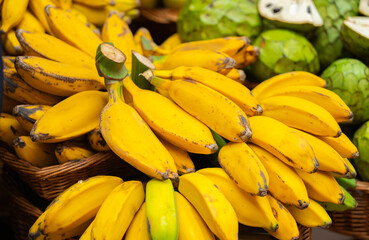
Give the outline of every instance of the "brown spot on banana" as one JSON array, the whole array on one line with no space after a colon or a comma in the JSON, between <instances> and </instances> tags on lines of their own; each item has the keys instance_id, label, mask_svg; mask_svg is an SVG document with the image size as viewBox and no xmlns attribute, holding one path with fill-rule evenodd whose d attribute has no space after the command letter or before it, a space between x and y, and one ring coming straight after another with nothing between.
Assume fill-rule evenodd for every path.
<instances>
[{"instance_id":1,"label":"brown spot on banana","mask_svg":"<svg viewBox=\"0 0 369 240\"><path fill-rule=\"evenodd\" d=\"M300 209L304 209L308 207L309 205L309 203L301 200L298 200L299 206Z\"/></svg>"},{"instance_id":2,"label":"brown spot on banana","mask_svg":"<svg viewBox=\"0 0 369 240\"><path fill-rule=\"evenodd\" d=\"M249 124L246 118L241 114L239 115L240 123L240 124L245 130L241 132L241 134L239 136L241 140L245 142L252 138L252 132Z\"/></svg>"},{"instance_id":3,"label":"brown spot on banana","mask_svg":"<svg viewBox=\"0 0 369 240\"><path fill-rule=\"evenodd\" d=\"M13 142L14 146L16 146L20 148L24 148L26 145L26 144L20 137L16 137Z\"/></svg>"},{"instance_id":4,"label":"brown spot on banana","mask_svg":"<svg viewBox=\"0 0 369 240\"><path fill-rule=\"evenodd\" d=\"M207 144L204 146L212 151L210 152L216 152L218 149L218 145L216 144Z\"/></svg>"},{"instance_id":5,"label":"brown spot on banana","mask_svg":"<svg viewBox=\"0 0 369 240\"><path fill-rule=\"evenodd\" d=\"M341 196L339 200L340 204L343 204L345 199L344 193L340 193L339 195Z\"/></svg>"}]
</instances>

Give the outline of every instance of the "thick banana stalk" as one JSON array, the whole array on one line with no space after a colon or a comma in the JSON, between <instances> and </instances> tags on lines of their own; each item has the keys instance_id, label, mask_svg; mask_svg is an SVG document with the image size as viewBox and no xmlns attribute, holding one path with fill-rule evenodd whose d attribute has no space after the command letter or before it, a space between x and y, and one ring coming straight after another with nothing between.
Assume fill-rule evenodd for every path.
<instances>
[{"instance_id":1,"label":"thick banana stalk","mask_svg":"<svg viewBox=\"0 0 369 240\"><path fill-rule=\"evenodd\" d=\"M293 129L278 121L272 118L264 116L255 116L249 118L250 126L253 132L250 142L251 142L265 149L288 165L306 172L314 172L319 168L319 163L308 141L297 133Z\"/></svg>"},{"instance_id":2,"label":"thick banana stalk","mask_svg":"<svg viewBox=\"0 0 369 240\"><path fill-rule=\"evenodd\" d=\"M215 240L215 237L199 214L196 210L187 199L178 192L175 192L175 196L177 205L178 219L179 230L178 239L181 240L189 239L208 240Z\"/></svg>"},{"instance_id":3,"label":"thick banana stalk","mask_svg":"<svg viewBox=\"0 0 369 240\"><path fill-rule=\"evenodd\" d=\"M45 31L44 27L43 26L40 22L31 12L27 10L25 13L23 18L16 28L19 29L30 32L39 33L44 33Z\"/></svg>"},{"instance_id":4,"label":"thick banana stalk","mask_svg":"<svg viewBox=\"0 0 369 240\"><path fill-rule=\"evenodd\" d=\"M15 55L13 56L21 55L23 54L23 50L17 38L14 30L12 29L7 32L8 33L3 34L3 40L2 38L4 48L6 53L9 55Z\"/></svg>"},{"instance_id":5,"label":"thick banana stalk","mask_svg":"<svg viewBox=\"0 0 369 240\"><path fill-rule=\"evenodd\" d=\"M2 24L0 30L1 33L6 33L11 29L19 24L22 20L27 8L29 0L4 0L4 1L1 8L2 8L1 14Z\"/></svg>"},{"instance_id":6,"label":"thick banana stalk","mask_svg":"<svg viewBox=\"0 0 369 240\"><path fill-rule=\"evenodd\" d=\"M163 49L169 51L171 51L176 47L181 44L181 40L180 37L178 33L174 33L165 40L160 46Z\"/></svg>"},{"instance_id":7,"label":"thick banana stalk","mask_svg":"<svg viewBox=\"0 0 369 240\"><path fill-rule=\"evenodd\" d=\"M146 203L144 202L134 217L129 226L124 237L124 240L149 240L149 234L147 221L146 212Z\"/></svg>"},{"instance_id":8,"label":"thick banana stalk","mask_svg":"<svg viewBox=\"0 0 369 240\"><path fill-rule=\"evenodd\" d=\"M132 220L142 204L145 198L144 188L140 181L128 181L119 185L111 191L111 192L105 199L96 215L91 231L91 239L105 239L107 240L122 239Z\"/></svg>"},{"instance_id":9,"label":"thick banana stalk","mask_svg":"<svg viewBox=\"0 0 369 240\"><path fill-rule=\"evenodd\" d=\"M101 111L108 101L108 97L106 92L92 91L84 91L67 98L50 108L35 124L30 134L33 141L48 142L52 143L65 141L85 134L93 130L98 126L100 113Z\"/></svg>"},{"instance_id":10,"label":"thick banana stalk","mask_svg":"<svg viewBox=\"0 0 369 240\"><path fill-rule=\"evenodd\" d=\"M25 130L29 132L31 131L34 124L47 110L51 108L51 106L47 105L17 105L13 110L13 114L17 119L21 125Z\"/></svg>"},{"instance_id":11,"label":"thick banana stalk","mask_svg":"<svg viewBox=\"0 0 369 240\"><path fill-rule=\"evenodd\" d=\"M299 176L292 167L287 165L270 153L262 148L256 145L250 143L249 146L252 149L266 169L268 175L270 180L268 189L271 194L277 199L282 202L289 205L293 205L301 209L306 208L309 204L309 199L307 191L304 183Z\"/></svg>"},{"instance_id":12,"label":"thick banana stalk","mask_svg":"<svg viewBox=\"0 0 369 240\"><path fill-rule=\"evenodd\" d=\"M328 211L343 211L350 210L356 208L358 204L354 197L346 190L346 189L341 186L341 189L344 194L345 198L345 199L342 204L333 203L329 202L319 202L324 209Z\"/></svg>"},{"instance_id":13,"label":"thick banana stalk","mask_svg":"<svg viewBox=\"0 0 369 240\"><path fill-rule=\"evenodd\" d=\"M92 1L88 0L72 0L75 2L86 5L90 7L93 7L97 8L106 6L110 5L114 6L115 4L115 0L96 0Z\"/></svg>"},{"instance_id":14,"label":"thick banana stalk","mask_svg":"<svg viewBox=\"0 0 369 240\"><path fill-rule=\"evenodd\" d=\"M299 129L312 134L322 136L338 137L342 132L339 125L333 117L327 110L312 102L301 98L289 96L274 96L259 101L263 109L263 115L266 116L271 117L293 128Z\"/></svg>"},{"instance_id":15,"label":"thick banana stalk","mask_svg":"<svg viewBox=\"0 0 369 240\"><path fill-rule=\"evenodd\" d=\"M75 2L74 4L73 2L72 8L75 9L85 15L88 21L89 22L93 24L98 26L102 26L104 23L109 13L109 9L104 6L98 8L89 6ZM90 2L92 1L87 1Z\"/></svg>"},{"instance_id":16,"label":"thick banana stalk","mask_svg":"<svg viewBox=\"0 0 369 240\"><path fill-rule=\"evenodd\" d=\"M15 68L14 64L15 58L14 56L2 56L3 65L4 69L9 68Z\"/></svg>"},{"instance_id":17,"label":"thick banana stalk","mask_svg":"<svg viewBox=\"0 0 369 240\"><path fill-rule=\"evenodd\" d=\"M44 212L31 227L29 233L29 239L61 240L75 236L80 236L87 228L95 216L106 198L112 190L123 182L121 178L113 176L96 176L88 179L79 181L67 189L51 202Z\"/></svg>"},{"instance_id":18,"label":"thick banana stalk","mask_svg":"<svg viewBox=\"0 0 369 240\"><path fill-rule=\"evenodd\" d=\"M173 144L189 152L204 154L210 154L216 152L218 148L214 140L210 131L207 126L186 112L166 97L152 91L140 89L135 85L131 79L127 77L123 82L125 90L127 90L129 95L132 100L132 105L140 115L146 122L159 136Z\"/></svg>"},{"instance_id":19,"label":"thick banana stalk","mask_svg":"<svg viewBox=\"0 0 369 240\"><path fill-rule=\"evenodd\" d=\"M148 77L149 82L158 88L162 88L168 91L170 98L183 109L205 124L220 135L230 141L239 142L250 140L252 133L248 121L247 115L232 101L220 93L200 83L190 80L177 80L171 81L155 77L152 78Z\"/></svg>"},{"instance_id":20,"label":"thick banana stalk","mask_svg":"<svg viewBox=\"0 0 369 240\"><path fill-rule=\"evenodd\" d=\"M89 157L95 154L95 152L87 145L83 143L79 142L67 141L68 142L59 143L55 149L55 153L57 160L60 164L71 161L82 159Z\"/></svg>"},{"instance_id":21,"label":"thick banana stalk","mask_svg":"<svg viewBox=\"0 0 369 240\"><path fill-rule=\"evenodd\" d=\"M22 128L22 127L14 116L6 113L1 113L0 116L0 141L5 142L9 147L13 146L13 140L18 136L27 135L27 131Z\"/></svg>"},{"instance_id":22,"label":"thick banana stalk","mask_svg":"<svg viewBox=\"0 0 369 240\"><path fill-rule=\"evenodd\" d=\"M3 105L1 111L3 113L5 113L12 114L13 110L13 108L17 106L18 105L19 105L23 104L18 101L8 97L9 96L3 95Z\"/></svg>"},{"instance_id":23,"label":"thick banana stalk","mask_svg":"<svg viewBox=\"0 0 369 240\"><path fill-rule=\"evenodd\" d=\"M269 177L267 172L263 165L260 161L258 157L249 146L245 143L239 143L229 142L219 150L218 161L221 166L230 177L230 178L234 180L239 187L250 194L254 194L260 196L264 196L267 194L269 182Z\"/></svg>"},{"instance_id":24,"label":"thick banana stalk","mask_svg":"<svg viewBox=\"0 0 369 240\"><path fill-rule=\"evenodd\" d=\"M176 200L174 193L174 189L171 180L168 179L163 181L155 179L151 179L146 186L146 207L147 223L149 227L149 231L150 239L155 240L159 240L163 239L174 240L178 239L178 230L179 230L177 209Z\"/></svg>"},{"instance_id":25,"label":"thick banana stalk","mask_svg":"<svg viewBox=\"0 0 369 240\"><path fill-rule=\"evenodd\" d=\"M333 148L344 158L351 158L353 159L359 157L359 153L357 148L351 141L343 132L340 136L335 138L332 137L328 137L316 136L320 139L325 142Z\"/></svg>"},{"instance_id":26,"label":"thick banana stalk","mask_svg":"<svg viewBox=\"0 0 369 240\"><path fill-rule=\"evenodd\" d=\"M280 91L280 89L291 86L297 86L302 85L309 86L326 87L327 85L325 80L311 73L302 71L295 71L277 75L271 78L266 80L259 84L254 88L252 89L252 93L258 100L272 96L274 91Z\"/></svg>"},{"instance_id":27,"label":"thick banana stalk","mask_svg":"<svg viewBox=\"0 0 369 240\"><path fill-rule=\"evenodd\" d=\"M45 30L49 33L51 33L50 29L45 12L45 7L49 5L55 5L52 0L29 0L29 7L30 9L40 22L43 26Z\"/></svg>"},{"instance_id":28,"label":"thick banana stalk","mask_svg":"<svg viewBox=\"0 0 369 240\"><path fill-rule=\"evenodd\" d=\"M180 176L180 178L178 190L195 208L204 220L209 228L218 238L223 240L238 239L238 222L237 215L231 204L210 179L198 173L191 173Z\"/></svg>"},{"instance_id":29,"label":"thick banana stalk","mask_svg":"<svg viewBox=\"0 0 369 240\"><path fill-rule=\"evenodd\" d=\"M85 53L78 49L70 45L59 39L48 34L40 33L34 33L21 30L17 30L16 35L23 49L24 49L25 55L41 57L63 63L84 67L91 68L95 71L94 59Z\"/></svg>"},{"instance_id":30,"label":"thick banana stalk","mask_svg":"<svg viewBox=\"0 0 369 240\"><path fill-rule=\"evenodd\" d=\"M87 135L90 146L96 151L109 151L110 149L106 142L102 136L101 132L99 128L95 128L94 130L88 133L88 135Z\"/></svg>"},{"instance_id":31,"label":"thick banana stalk","mask_svg":"<svg viewBox=\"0 0 369 240\"><path fill-rule=\"evenodd\" d=\"M153 70L153 75L157 77L162 78L173 80L185 79L195 81L203 84L217 91L225 96L231 100L235 103L249 116L257 115L261 114L263 110L256 99L252 95L250 90L246 87L223 75L213 71L200 67L186 67L182 66L176 68L172 70Z\"/></svg>"},{"instance_id":32,"label":"thick banana stalk","mask_svg":"<svg viewBox=\"0 0 369 240\"><path fill-rule=\"evenodd\" d=\"M97 75L96 70L90 68L86 68L69 64L61 63L39 57L31 56L19 56L16 58L15 65L17 71L24 80L30 85L38 90L59 96L70 96L76 93L89 90L99 90L104 88L103 79Z\"/></svg>"},{"instance_id":33,"label":"thick banana stalk","mask_svg":"<svg viewBox=\"0 0 369 240\"><path fill-rule=\"evenodd\" d=\"M205 176L213 182L217 187L226 197L231 204L237 215L238 220L241 224L253 227L260 227L268 229L274 232L278 227L278 223L276 219L273 214L272 210L268 201L266 197L255 196L248 193L239 188L237 184L232 180L222 168L203 168L196 172Z\"/></svg>"}]
</instances>

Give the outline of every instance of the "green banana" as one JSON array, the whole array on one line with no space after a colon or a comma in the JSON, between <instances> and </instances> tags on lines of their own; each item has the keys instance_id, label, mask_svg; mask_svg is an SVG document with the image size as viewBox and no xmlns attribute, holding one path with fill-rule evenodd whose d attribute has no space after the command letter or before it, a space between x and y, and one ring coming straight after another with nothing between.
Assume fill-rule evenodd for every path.
<instances>
[{"instance_id":1,"label":"green banana","mask_svg":"<svg viewBox=\"0 0 369 240\"><path fill-rule=\"evenodd\" d=\"M341 186L342 192L344 193L345 199L343 203L344 204L336 204L328 202L319 202L323 207L325 210L330 211L344 211L356 208L357 206L357 202L355 199L345 188Z\"/></svg>"}]
</instances>

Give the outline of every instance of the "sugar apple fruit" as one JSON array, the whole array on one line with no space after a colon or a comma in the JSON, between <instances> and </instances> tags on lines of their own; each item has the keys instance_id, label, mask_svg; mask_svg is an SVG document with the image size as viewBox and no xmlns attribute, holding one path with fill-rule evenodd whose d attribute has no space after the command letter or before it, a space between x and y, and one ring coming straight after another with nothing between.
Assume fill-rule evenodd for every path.
<instances>
[{"instance_id":1,"label":"sugar apple fruit","mask_svg":"<svg viewBox=\"0 0 369 240\"><path fill-rule=\"evenodd\" d=\"M353 138L353 142L358 149L360 154L360 156L356 159L354 161L357 172L361 179L365 181L369 181L369 121L367 121L358 129L356 130Z\"/></svg>"},{"instance_id":2,"label":"sugar apple fruit","mask_svg":"<svg viewBox=\"0 0 369 240\"><path fill-rule=\"evenodd\" d=\"M344 22L341 28L341 37L344 47L348 49L352 53L357 56L366 60L367 62L369 59L369 17L358 16L356 17L348 17Z\"/></svg>"}]
</instances>

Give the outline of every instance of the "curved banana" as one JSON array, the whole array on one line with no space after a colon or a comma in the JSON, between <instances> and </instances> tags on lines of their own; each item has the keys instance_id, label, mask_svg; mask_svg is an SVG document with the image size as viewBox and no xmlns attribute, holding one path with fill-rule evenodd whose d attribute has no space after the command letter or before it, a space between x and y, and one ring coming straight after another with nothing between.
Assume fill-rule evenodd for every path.
<instances>
[{"instance_id":1,"label":"curved banana","mask_svg":"<svg viewBox=\"0 0 369 240\"><path fill-rule=\"evenodd\" d=\"M244 71L240 69L232 68L232 70L225 75L227 77L233 80L242 84L244 83L246 79L246 75Z\"/></svg>"},{"instance_id":2,"label":"curved banana","mask_svg":"<svg viewBox=\"0 0 369 240\"><path fill-rule=\"evenodd\" d=\"M7 32L8 33L3 34L3 38L2 40L5 51L8 55L15 55L13 56L21 55L23 54L23 50L17 38L14 30L12 29Z\"/></svg>"},{"instance_id":3,"label":"curved banana","mask_svg":"<svg viewBox=\"0 0 369 240\"><path fill-rule=\"evenodd\" d=\"M44 27L43 26L40 22L32 13L27 10L24 14L22 21L18 24L17 29L26 31L30 32L39 33L44 33L45 31Z\"/></svg>"},{"instance_id":4,"label":"curved banana","mask_svg":"<svg viewBox=\"0 0 369 240\"><path fill-rule=\"evenodd\" d=\"M252 95L250 90L242 84L238 83L223 75L213 71L200 67L186 67L182 66L171 70L152 70L153 76L173 80L186 79L201 83L217 91L225 96L235 103L249 116L260 115L263 111L257 100Z\"/></svg>"},{"instance_id":5,"label":"curved banana","mask_svg":"<svg viewBox=\"0 0 369 240\"><path fill-rule=\"evenodd\" d=\"M142 43L143 45L142 41L143 37L147 39L148 38L152 38L150 33L148 29L144 27L141 27L134 33L133 38L134 42L136 46L136 49L140 51L137 52L142 55L145 55L143 54Z\"/></svg>"},{"instance_id":6,"label":"curved banana","mask_svg":"<svg viewBox=\"0 0 369 240\"><path fill-rule=\"evenodd\" d=\"M115 5L113 6L108 6L108 9L118 10L116 11L120 12L128 12L130 10L134 9L141 6L141 1L139 0L113 0L115 1Z\"/></svg>"},{"instance_id":7,"label":"curved banana","mask_svg":"<svg viewBox=\"0 0 369 240\"><path fill-rule=\"evenodd\" d=\"M3 104L2 109L0 108L2 113L5 113L12 114L13 108L17 106L18 105L19 105L23 104L18 101L8 97L9 96L3 95Z\"/></svg>"},{"instance_id":8,"label":"curved banana","mask_svg":"<svg viewBox=\"0 0 369 240\"><path fill-rule=\"evenodd\" d=\"M132 220L142 204L145 198L145 194L143 184L139 181L132 181L134 180L124 182L113 189L103 202L96 215L91 231L91 239L122 239Z\"/></svg>"},{"instance_id":9,"label":"curved banana","mask_svg":"<svg viewBox=\"0 0 369 240\"><path fill-rule=\"evenodd\" d=\"M83 91L67 98L50 108L34 125L30 135L33 141L47 142L52 143L65 141L85 134L95 129L99 122L99 118L101 111L108 101L108 97L106 92L92 91Z\"/></svg>"},{"instance_id":10,"label":"curved banana","mask_svg":"<svg viewBox=\"0 0 369 240\"><path fill-rule=\"evenodd\" d=\"M258 157L249 146L245 143L239 143L229 142L219 150L218 161L221 166L230 177L230 178L234 180L239 187L250 194L254 194L260 196L264 196L267 194L269 182L269 177L267 172L263 165L260 161Z\"/></svg>"},{"instance_id":11,"label":"curved banana","mask_svg":"<svg viewBox=\"0 0 369 240\"><path fill-rule=\"evenodd\" d=\"M17 105L13 110L12 112L19 122L24 129L29 132L31 131L34 124L47 110L51 108L51 106L47 105Z\"/></svg>"},{"instance_id":12,"label":"curved banana","mask_svg":"<svg viewBox=\"0 0 369 240\"><path fill-rule=\"evenodd\" d=\"M178 230L179 230L177 209L176 200L174 193L174 189L171 180L169 179L163 181L155 179L152 179L146 183L146 197L145 201L146 205L146 212L148 228L150 239L155 240L159 240L163 239L174 240L178 239Z\"/></svg>"},{"instance_id":13,"label":"curved banana","mask_svg":"<svg viewBox=\"0 0 369 240\"><path fill-rule=\"evenodd\" d=\"M17 71L24 81L33 87L41 91L60 96L70 96L81 91L94 90L99 90L104 88L103 79L97 75L96 70L90 68L86 68L69 64L65 64L42 58L33 56L19 56L16 58L15 65Z\"/></svg>"},{"instance_id":14,"label":"curved banana","mask_svg":"<svg viewBox=\"0 0 369 240\"><path fill-rule=\"evenodd\" d=\"M263 110L263 115L266 116L271 117L282 122L290 127L299 129L312 134L322 136L338 137L342 132L340 127L334 118L327 110L312 102L301 98L289 96L275 96L260 100Z\"/></svg>"},{"instance_id":15,"label":"curved banana","mask_svg":"<svg viewBox=\"0 0 369 240\"><path fill-rule=\"evenodd\" d=\"M302 170L306 172L314 172L319 168L319 163L308 141L304 138L295 132L295 130L272 118L264 116L255 116L249 118L250 126L253 132L250 142L251 142L263 148L280 159L281 160L288 165Z\"/></svg>"},{"instance_id":16,"label":"curved banana","mask_svg":"<svg viewBox=\"0 0 369 240\"><path fill-rule=\"evenodd\" d=\"M137 212L127 230L124 237L124 240L150 240L149 236L147 220L146 213L146 203L144 202L141 206L139 210Z\"/></svg>"},{"instance_id":17,"label":"curved banana","mask_svg":"<svg viewBox=\"0 0 369 240\"><path fill-rule=\"evenodd\" d=\"M4 69L11 68L15 68L14 64L15 60L15 56L2 56L3 65Z\"/></svg>"},{"instance_id":18,"label":"curved banana","mask_svg":"<svg viewBox=\"0 0 369 240\"><path fill-rule=\"evenodd\" d=\"M204 220L211 231L220 239L228 240L233 239L238 239L238 221L236 213L231 204L210 179L198 173L190 173L181 176L179 182L178 190L195 208Z\"/></svg>"},{"instance_id":19,"label":"curved banana","mask_svg":"<svg viewBox=\"0 0 369 240\"><path fill-rule=\"evenodd\" d=\"M110 149L106 142L102 136L101 132L99 128L95 128L94 130L88 133L88 135L87 135L90 146L96 151L109 151Z\"/></svg>"},{"instance_id":20,"label":"curved banana","mask_svg":"<svg viewBox=\"0 0 369 240\"><path fill-rule=\"evenodd\" d=\"M239 142L250 140L252 133L248 121L247 115L235 103L218 92L200 83L190 80L177 80L171 81L155 77L151 78L147 78L150 83L158 88L162 88L168 91L170 98L183 109L205 124L220 135L230 141Z\"/></svg>"},{"instance_id":21,"label":"curved banana","mask_svg":"<svg viewBox=\"0 0 369 240\"><path fill-rule=\"evenodd\" d=\"M29 7L30 9L40 22L43 26L45 30L49 33L51 33L49 25L45 12L45 7L49 5L55 5L53 1L51 0L29 0Z\"/></svg>"},{"instance_id":22,"label":"curved banana","mask_svg":"<svg viewBox=\"0 0 369 240\"><path fill-rule=\"evenodd\" d=\"M2 33L6 33L11 29L19 24L22 20L27 8L29 0L4 0L4 1L1 7L2 8L1 13L1 17L2 23L0 28L0 32Z\"/></svg>"},{"instance_id":23,"label":"curved banana","mask_svg":"<svg viewBox=\"0 0 369 240\"><path fill-rule=\"evenodd\" d=\"M138 88L128 76L123 82L124 87L133 99L132 105L140 115L146 122L159 136L173 144L189 152L205 154L210 154L218 150L218 148L214 140L208 127L182 109L170 100L163 96L155 92Z\"/></svg>"},{"instance_id":24,"label":"curved banana","mask_svg":"<svg viewBox=\"0 0 369 240\"><path fill-rule=\"evenodd\" d=\"M134 38L137 47L139 43L139 47L140 46L142 50L142 54L147 57L152 56L164 56L170 54L170 52L163 49L155 43L149 31L145 28L141 28L135 33Z\"/></svg>"},{"instance_id":25,"label":"curved banana","mask_svg":"<svg viewBox=\"0 0 369 240\"><path fill-rule=\"evenodd\" d=\"M351 141L343 132L339 137L330 137L316 136L320 139L325 142L333 148L344 158L351 158L353 159L359 157L359 152L357 148Z\"/></svg>"},{"instance_id":26,"label":"curved banana","mask_svg":"<svg viewBox=\"0 0 369 240\"><path fill-rule=\"evenodd\" d=\"M341 189L345 197L344 201L340 204L328 202L319 202L324 209L328 211L344 211L354 209L356 208L358 204L354 197L344 188L341 185Z\"/></svg>"},{"instance_id":27,"label":"curved banana","mask_svg":"<svg viewBox=\"0 0 369 240\"><path fill-rule=\"evenodd\" d=\"M95 154L95 152L90 149L87 145L83 143L70 141L66 141L57 145L55 149L55 153L57 160L60 164L62 164L66 162L71 161L82 159L89 157Z\"/></svg>"},{"instance_id":28,"label":"curved banana","mask_svg":"<svg viewBox=\"0 0 369 240\"><path fill-rule=\"evenodd\" d=\"M92 7L98 8L100 7L104 7L110 5L115 5L115 0L96 0L92 1L88 0L72 0L75 2L86 5Z\"/></svg>"},{"instance_id":29,"label":"curved banana","mask_svg":"<svg viewBox=\"0 0 369 240\"><path fill-rule=\"evenodd\" d=\"M267 173L269 176L269 186L268 190L275 198L284 203L289 205L293 205L299 208L303 209L309 206L309 199L307 191L304 183L294 169L287 165L270 153L262 148L256 145L250 143L249 146L252 149L266 169Z\"/></svg>"},{"instance_id":30,"label":"curved banana","mask_svg":"<svg viewBox=\"0 0 369 240\"><path fill-rule=\"evenodd\" d=\"M18 136L26 135L28 134L26 130L24 130L15 117L15 116L5 113L0 113L0 141L5 142L9 147L13 146L13 140Z\"/></svg>"},{"instance_id":31,"label":"curved banana","mask_svg":"<svg viewBox=\"0 0 369 240\"><path fill-rule=\"evenodd\" d=\"M232 180L222 168L204 168L197 171L197 173L205 176L213 182L217 187L226 197L231 204L237 215L238 221L242 224L253 227L260 227L268 229L272 231L278 230L278 223L273 214L272 210L268 201L266 197L255 196L248 193L239 188L237 184Z\"/></svg>"},{"instance_id":32,"label":"curved banana","mask_svg":"<svg viewBox=\"0 0 369 240\"><path fill-rule=\"evenodd\" d=\"M181 44L181 40L179 34L177 33L175 33L171 35L166 39L163 42L160 46L163 49L167 51L171 51L176 47Z\"/></svg>"},{"instance_id":33,"label":"curved banana","mask_svg":"<svg viewBox=\"0 0 369 240\"><path fill-rule=\"evenodd\" d=\"M89 23L91 23L98 26L102 26L104 23L109 13L109 9L105 7L94 7L88 6L84 4L79 3L75 1L73 2L72 8L80 12L84 15L85 15ZM90 2L92 1L87 1Z\"/></svg>"},{"instance_id":34,"label":"curved banana","mask_svg":"<svg viewBox=\"0 0 369 240\"><path fill-rule=\"evenodd\" d=\"M351 162L348 158L343 158L344 162L345 162L346 166L348 166L350 174L346 177L351 178L355 178L357 175L356 169L355 168Z\"/></svg>"}]
</instances>

